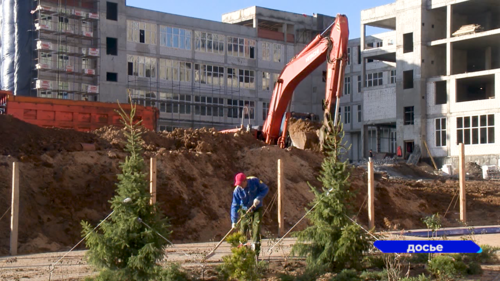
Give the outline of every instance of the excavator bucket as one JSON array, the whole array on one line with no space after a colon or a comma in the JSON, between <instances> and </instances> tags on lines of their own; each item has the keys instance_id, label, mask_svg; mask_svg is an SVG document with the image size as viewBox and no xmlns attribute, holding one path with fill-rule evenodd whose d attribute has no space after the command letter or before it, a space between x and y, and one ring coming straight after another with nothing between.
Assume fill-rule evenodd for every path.
<instances>
[{"instance_id":1,"label":"excavator bucket","mask_svg":"<svg viewBox=\"0 0 500 281\"><path fill-rule=\"evenodd\" d=\"M316 151L320 151L320 146L319 131L322 125L321 123L313 120L308 119L290 118L288 128L288 134L291 141L291 145L300 149L308 149Z\"/></svg>"}]
</instances>

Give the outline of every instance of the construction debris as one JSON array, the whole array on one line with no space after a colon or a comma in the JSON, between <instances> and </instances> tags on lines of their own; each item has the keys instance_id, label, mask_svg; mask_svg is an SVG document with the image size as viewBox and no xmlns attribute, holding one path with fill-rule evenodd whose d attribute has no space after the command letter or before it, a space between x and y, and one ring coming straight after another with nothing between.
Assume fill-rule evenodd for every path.
<instances>
[{"instance_id":1,"label":"construction debris","mask_svg":"<svg viewBox=\"0 0 500 281\"><path fill-rule=\"evenodd\" d=\"M452 36L456 37L457 36L461 36L466 35L473 34L477 32L481 32L485 29L479 24L470 24L468 25L464 25L460 27L457 31L452 34Z\"/></svg>"}]
</instances>

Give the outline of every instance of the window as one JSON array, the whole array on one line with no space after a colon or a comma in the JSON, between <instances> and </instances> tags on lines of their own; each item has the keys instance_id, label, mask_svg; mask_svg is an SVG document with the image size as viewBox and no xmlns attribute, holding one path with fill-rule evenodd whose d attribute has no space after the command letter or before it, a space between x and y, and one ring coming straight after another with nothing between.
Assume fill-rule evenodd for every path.
<instances>
[{"instance_id":1,"label":"window","mask_svg":"<svg viewBox=\"0 0 500 281\"><path fill-rule=\"evenodd\" d=\"M351 92L351 77L344 77L344 95L349 95Z\"/></svg>"},{"instance_id":2,"label":"window","mask_svg":"<svg viewBox=\"0 0 500 281\"><path fill-rule=\"evenodd\" d=\"M180 127L169 126L161 125L159 127L159 131L163 131L172 132L176 129Z\"/></svg>"},{"instance_id":3,"label":"window","mask_svg":"<svg viewBox=\"0 0 500 281\"><path fill-rule=\"evenodd\" d=\"M156 42L157 34L157 25L153 24L135 21L127 20L127 40L131 42L142 43L156 45L157 41Z\"/></svg>"},{"instance_id":4,"label":"window","mask_svg":"<svg viewBox=\"0 0 500 281\"><path fill-rule=\"evenodd\" d=\"M205 32L195 31L195 50L201 52L220 54L224 54L225 37L224 35L208 33Z\"/></svg>"},{"instance_id":5,"label":"window","mask_svg":"<svg viewBox=\"0 0 500 281\"><path fill-rule=\"evenodd\" d=\"M413 42L413 33L408 33L403 35L403 52L406 53L413 52L413 47L414 49Z\"/></svg>"},{"instance_id":6,"label":"window","mask_svg":"<svg viewBox=\"0 0 500 281\"><path fill-rule=\"evenodd\" d=\"M255 89L255 83L254 72L253 70L249 70L239 69L239 86L240 88L244 88Z\"/></svg>"},{"instance_id":7,"label":"window","mask_svg":"<svg viewBox=\"0 0 500 281\"><path fill-rule=\"evenodd\" d=\"M345 124L349 124L351 121L351 107L349 106L345 106L344 118L344 122Z\"/></svg>"},{"instance_id":8,"label":"window","mask_svg":"<svg viewBox=\"0 0 500 281\"><path fill-rule=\"evenodd\" d=\"M40 53L40 62L38 62L42 65L46 65L43 67L52 68L52 62L53 62L52 58L52 54L50 53L42 53L44 52Z\"/></svg>"},{"instance_id":9,"label":"window","mask_svg":"<svg viewBox=\"0 0 500 281\"><path fill-rule=\"evenodd\" d=\"M207 116L222 117L224 116L224 100L223 98L215 97L195 96L195 115Z\"/></svg>"},{"instance_id":10,"label":"window","mask_svg":"<svg viewBox=\"0 0 500 281\"><path fill-rule=\"evenodd\" d=\"M351 48L347 48L347 65L350 65L351 63Z\"/></svg>"},{"instance_id":11,"label":"window","mask_svg":"<svg viewBox=\"0 0 500 281\"><path fill-rule=\"evenodd\" d=\"M227 39L227 51L229 56L249 58L251 59L255 59L255 40L246 39L244 38L232 37L228 36Z\"/></svg>"},{"instance_id":12,"label":"window","mask_svg":"<svg viewBox=\"0 0 500 281\"><path fill-rule=\"evenodd\" d=\"M254 115L255 107L255 103L252 101L242 100L228 99L226 104L230 107L228 109L228 113L227 117L232 118L242 118L242 114L245 113L244 119L255 119L255 113Z\"/></svg>"},{"instance_id":13,"label":"window","mask_svg":"<svg viewBox=\"0 0 500 281\"><path fill-rule=\"evenodd\" d=\"M439 81L435 83L435 104L446 104L447 102L447 88L446 81Z\"/></svg>"},{"instance_id":14,"label":"window","mask_svg":"<svg viewBox=\"0 0 500 281\"><path fill-rule=\"evenodd\" d=\"M270 49L271 51L271 44L273 43L263 42L262 43L262 59L265 61L270 61L271 59L271 55Z\"/></svg>"},{"instance_id":15,"label":"window","mask_svg":"<svg viewBox=\"0 0 500 281\"><path fill-rule=\"evenodd\" d=\"M173 81L190 82L192 75L192 64L188 62L179 61L166 59L160 59L159 64L159 78L162 80Z\"/></svg>"},{"instance_id":16,"label":"window","mask_svg":"<svg viewBox=\"0 0 500 281\"><path fill-rule=\"evenodd\" d=\"M362 106L360 105L357 106L358 110L357 114L358 122L360 122L361 124L362 120Z\"/></svg>"},{"instance_id":17,"label":"window","mask_svg":"<svg viewBox=\"0 0 500 281\"><path fill-rule=\"evenodd\" d=\"M270 78L271 80L270 73L268 72L263 72L262 79L262 90L270 90Z\"/></svg>"},{"instance_id":18,"label":"window","mask_svg":"<svg viewBox=\"0 0 500 281\"><path fill-rule=\"evenodd\" d=\"M404 107L404 125L413 125L414 123L414 107L412 106L410 107Z\"/></svg>"},{"instance_id":19,"label":"window","mask_svg":"<svg viewBox=\"0 0 500 281\"><path fill-rule=\"evenodd\" d=\"M138 76L139 77L156 78L156 74L157 60L156 58L144 57L142 56L128 55L127 60L128 58L128 75Z\"/></svg>"},{"instance_id":20,"label":"window","mask_svg":"<svg viewBox=\"0 0 500 281\"><path fill-rule=\"evenodd\" d=\"M201 84L205 84L218 86L223 87L224 79L224 74L225 72L224 67L220 66L200 64L195 64L194 77L195 82Z\"/></svg>"},{"instance_id":21,"label":"window","mask_svg":"<svg viewBox=\"0 0 500 281\"><path fill-rule=\"evenodd\" d=\"M383 41L375 41L377 42L373 42L367 43L367 49L378 48L383 46Z\"/></svg>"},{"instance_id":22,"label":"window","mask_svg":"<svg viewBox=\"0 0 500 281\"><path fill-rule=\"evenodd\" d=\"M273 45L274 47L274 52L273 61L276 62L281 62L282 56L282 46L283 45L274 43Z\"/></svg>"},{"instance_id":23,"label":"window","mask_svg":"<svg viewBox=\"0 0 500 281\"><path fill-rule=\"evenodd\" d=\"M446 146L446 141L447 137L446 132L446 118L439 118L435 119L435 142L437 147L444 146Z\"/></svg>"},{"instance_id":24,"label":"window","mask_svg":"<svg viewBox=\"0 0 500 281\"><path fill-rule=\"evenodd\" d=\"M403 76L403 88L405 89L409 89L413 88L413 70L408 70L410 71L404 71Z\"/></svg>"},{"instance_id":25,"label":"window","mask_svg":"<svg viewBox=\"0 0 500 281\"><path fill-rule=\"evenodd\" d=\"M107 72L106 75L106 81L117 82L117 73Z\"/></svg>"},{"instance_id":26,"label":"window","mask_svg":"<svg viewBox=\"0 0 500 281\"><path fill-rule=\"evenodd\" d=\"M43 90L45 91L40 91L39 97L44 98L51 98L53 97L53 93L51 91L47 91Z\"/></svg>"},{"instance_id":27,"label":"window","mask_svg":"<svg viewBox=\"0 0 500 281\"><path fill-rule=\"evenodd\" d=\"M495 143L494 120L494 113L489 115L469 116L457 118L457 143L464 143L465 145L476 144L490 144Z\"/></svg>"},{"instance_id":28,"label":"window","mask_svg":"<svg viewBox=\"0 0 500 281\"><path fill-rule=\"evenodd\" d=\"M139 105L156 107L157 92L154 92L142 90L130 89L131 93L131 97L133 101L134 101Z\"/></svg>"},{"instance_id":29,"label":"window","mask_svg":"<svg viewBox=\"0 0 500 281\"><path fill-rule=\"evenodd\" d=\"M106 40L106 54L109 55L117 56L118 51L117 42L117 38L113 38L107 37Z\"/></svg>"},{"instance_id":30,"label":"window","mask_svg":"<svg viewBox=\"0 0 500 281\"><path fill-rule=\"evenodd\" d=\"M269 112L269 108L270 104L269 102L263 102L263 110L262 119L265 120L266 120Z\"/></svg>"},{"instance_id":31,"label":"window","mask_svg":"<svg viewBox=\"0 0 500 281\"><path fill-rule=\"evenodd\" d=\"M361 92L362 84L362 78L360 74L358 77L357 75L357 83L358 81L357 88L359 94Z\"/></svg>"},{"instance_id":32,"label":"window","mask_svg":"<svg viewBox=\"0 0 500 281\"><path fill-rule=\"evenodd\" d=\"M165 47L181 49L187 50L191 50L191 42L192 32L189 30L167 26L160 26L160 45Z\"/></svg>"},{"instance_id":33,"label":"window","mask_svg":"<svg viewBox=\"0 0 500 281\"><path fill-rule=\"evenodd\" d=\"M118 17L118 8L117 3L107 2L106 3L106 19L111 20L117 21Z\"/></svg>"},{"instance_id":34,"label":"window","mask_svg":"<svg viewBox=\"0 0 500 281\"><path fill-rule=\"evenodd\" d=\"M391 70L390 73L390 84L395 84L396 82L396 70Z\"/></svg>"},{"instance_id":35,"label":"window","mask_svg":"<svg viewBox=\"0 0 500 281\"><path fill-rule=\"evenodd\" d=\"M94 59L86 58L82 58L82 64L81 62L82 69L93 69L95 68Z\"/></svg>"},{"instance_id":36,"label":"window","mask_svg":"<svg viewBox=\"0 0 500 281\"><path fill-rule=\"evenodd\" d=\"M376 72L378 73L374 73L366 74L365 83L365 87L372 87L379 86L383 85L383 73L381 72Z\"/></svg>"},{"instance_id":37,"label":"window","mask_svg":"<svg viewBox=\"0 0 500 281\"><path fill-rule=\"evenodd\" d=\"M178 94L159 92L159 98L160 112L170 113L185 114L191 114L191 103L192 95Z\"/></svg>"}]
</instances>

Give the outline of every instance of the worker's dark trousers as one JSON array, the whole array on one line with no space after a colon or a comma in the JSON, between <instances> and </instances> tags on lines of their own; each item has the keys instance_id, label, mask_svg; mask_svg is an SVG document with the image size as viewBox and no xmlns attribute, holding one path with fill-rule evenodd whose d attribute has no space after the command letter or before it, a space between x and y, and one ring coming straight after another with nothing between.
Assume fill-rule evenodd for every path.
<instances>
[{"instance_id":1,"label":"worker's dark trousers","mask_svg":"<svg viewBox=\"0 0 500 281\"><path fill-rule=\"evenodd\" d=\"M251 232L252 240L255 245L255 251L257 256L259 255L260 251L261 238L260 234L262 215L262 208L260 208L250 213L242 220L241 225L240 231L244 236L249 230L251 225Z\"/></svg>"}]
</instances>

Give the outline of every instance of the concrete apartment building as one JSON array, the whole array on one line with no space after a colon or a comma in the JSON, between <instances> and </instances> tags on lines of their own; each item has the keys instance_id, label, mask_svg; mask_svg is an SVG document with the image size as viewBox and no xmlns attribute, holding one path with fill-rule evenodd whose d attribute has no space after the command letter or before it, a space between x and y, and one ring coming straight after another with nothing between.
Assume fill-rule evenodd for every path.
<instances>
[{"instance_id":1,"label":"concrete apartment building","mask_svg":"<svg viewBox=\"0 0 500 281\"><path fill-rule=\"evenodd\" d=\"M34 47L23 68L28 74L22 83L30 85L15 92L19 95L110 102L127 102L130 97L139 104L158 107L160 111L159 129L214 127L218 129L233 128L240 124L262 125L266 117L274 83L287 62L317 35L325 29L334 21L333 17L317 14L309 16L257 7L253 7L222 15L222 23L126 6L126 0L101 1L97 0L39 0L32 3L25 1L26 6L22 12L30 11L32 16L32 30L25 43ZM297 87L290 110L320 114L324 92L323 71L318 69ZM7 84L3 88L15 89Z\"/></svg>"},{"instance_id":2,"label":"concrete apartment building","mask_svg":"<svg viewBox=\"0 0 500 281\"><path fill-rule=\"evenodd\" d=\"M352 67L360 72L368 86L361 90L363 122L361 130L363 156L367 156L370 148L375 152L394 153L400 146L405 157L419 146L423 157L429 157L424 140L440 168L442 164L458 164L458 144L463 142L468 160L483 164L497 165L500 146L495 144L499 139L500 130L494 130L499 121L500 105L495 93L499 91L500 73L500 7L497 0L398 0L394 3L361 11L361 34L360 43L361 65ZM393 30L382 35L389 43L371 47L365 35L367 25ZM387 68L382 74L382 84L369 86L375 76L370 74ZM368 60L376 60L385 65L374 70ZM354 94L351 100L342 102L348 104L358 102ZM388 69L395 66L395 72Z\"/></svg>"}]
</instances>

